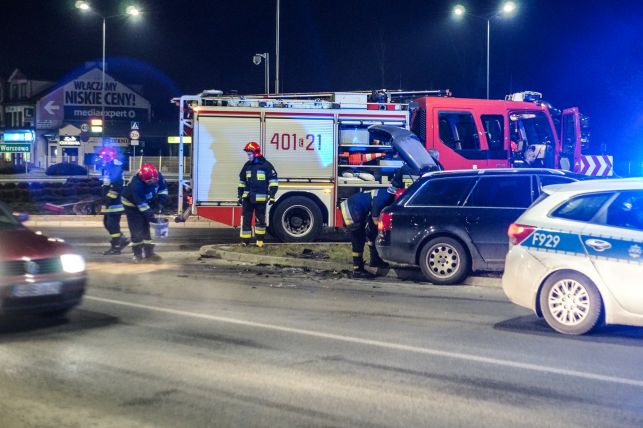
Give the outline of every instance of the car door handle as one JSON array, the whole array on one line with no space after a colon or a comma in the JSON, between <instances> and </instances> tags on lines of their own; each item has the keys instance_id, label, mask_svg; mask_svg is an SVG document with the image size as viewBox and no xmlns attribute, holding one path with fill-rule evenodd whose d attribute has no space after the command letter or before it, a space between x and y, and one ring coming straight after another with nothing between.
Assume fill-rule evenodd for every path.
<instances>
[{"instance_id":1,"label":"car door handle","mask_svg":"<svg viewBox=\"0 0 643 428\"><path fill-rule=\"evenodd\" d=\"M481 217L471 217L467 216L466 218L465 216L465 222L468 224L476 224L479 222L480 218Z\"/></svg>"},{"instance_id":2,"label":"car door handle","mask_svg":"<svg viewBox=\"0 0 643 428\"><path fill-rule=\"evenodd\" d=\"M608 242L603 240L597 239L586 239L585 244L592 248L596 251L598 252L602 252L608 250L612 248L612 245Z\"/></svg>"}]
</instances>

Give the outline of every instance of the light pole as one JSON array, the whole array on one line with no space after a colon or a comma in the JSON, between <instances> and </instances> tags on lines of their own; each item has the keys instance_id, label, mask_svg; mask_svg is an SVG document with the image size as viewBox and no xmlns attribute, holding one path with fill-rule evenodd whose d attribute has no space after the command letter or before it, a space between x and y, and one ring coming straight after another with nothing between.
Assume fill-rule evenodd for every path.
<instances>
[{"instance_id":1,"label":"light pole","mask_svg":"<svg viewBox=\"0 0 643 428\"><path fill-rule=\"evenodd\" d=\"M260 65L263 59L265 59L264 72L264 79L265 95L269 95L270 91L269 74L269 53L256 53L253 58L253 63L256 65Z\"/></svg>"},{"instance_id":2,"label":"light pole","mask_svg":"<svg viewBox=\"0 0 643 428\"><path fill-rule=\"evenodd\" d=\"M137 17L141 14L141 10L137 6L131 5L126 8L126 13L108 16L102 15L92 8L90 4L87 1L79 0L75 2L75 7L83 12L92 12L102 18L102 65L101 88L101 118L103 121L103 130L101 134L101 144L104 145L105 113L105 105L104 100L105 96L106 54L106 21L110 19L129 16L133 17Z\"/></svg>"},{"instance_id":3,"label":"light pole","mask_svg":"<svg viewBox=\"0 0 643 428\"><path fill-rule=\"evenodd\" d=\"M505 1L499 11L486 17L479 16L468 12L464 6L460 4L456 5L453 9L453 16L456 18L463 18L465 15L470 16L486 21L487 26L486 49L486 98L490 99L490 24L491 20L503 16L510 16L517 10L517 4L512 1Z\"/></svg>"},{"instance_id":4,"label":"light pole","mask_svg":"<svg viewBox=\"0 0 643 428\"><path fill-rule=\"evenodd\" d=\"M279 71L280 63L280 45L279 47L280 39L280 0L276 0L276 59L276 63L275 68L276 66L275 79L275 95L279 94L279 79L280 75Z\"/></svg>"}]
</instances>

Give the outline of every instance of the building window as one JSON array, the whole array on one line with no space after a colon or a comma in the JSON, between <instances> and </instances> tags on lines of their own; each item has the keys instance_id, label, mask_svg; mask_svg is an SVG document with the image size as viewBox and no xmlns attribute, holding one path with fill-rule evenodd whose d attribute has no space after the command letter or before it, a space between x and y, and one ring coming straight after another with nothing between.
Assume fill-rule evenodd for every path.
<instances>
[{"instance_id":1,"label":"building window","mask_svg":"<svg viewBox=\"0 0 643 428\"><path fill-rule=\"evenodd\" d=\"M23 98L27 98L27 83L21 83L20 86L20 98L25 99Z\"/></svg>"},{"instance_id":2,"label":"building window","mask_svg":"<svg viewBox=\"0 0 643 428\"><path fill-rule=\"evenodd\" d=\"M14 100L18 98L18 85L16 84L12 84L11 87L11 99Z\"/></svg>"}]
</instances>

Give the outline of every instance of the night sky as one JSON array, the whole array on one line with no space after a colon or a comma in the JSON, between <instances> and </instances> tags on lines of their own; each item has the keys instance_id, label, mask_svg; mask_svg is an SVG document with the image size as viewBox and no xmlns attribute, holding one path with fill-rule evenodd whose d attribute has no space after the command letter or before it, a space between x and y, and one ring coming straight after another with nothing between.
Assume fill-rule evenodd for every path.
<instances>
[{"instance_id":1,"label":"night sky","mask_svg":"<svg viewBox=\"0 0 643 428\"><path fill-rule=\"evenodd\" d=\"M456 23L449 14L456 1L314 0L281 0L281 92L386 88L393 89L451 89L457 97L485 97L486 22L470 17ZM606 144L609 151L617 156L617 161L629 160L643 161L643 1L556 0L516 0L520 8L511 19L493 19L491 30L491 96L499 99L511 91L536 90L557 107L578 106L591 117L593 147ZM275 0L144 0L139 3L146 12L136 24L120 17L107 21L108 71L124 83L145 84L144 94L152 102L159 118L175 116L168 98L212 88L251 93L263 92L263 65L255 66L251 61L255 52L269 52L274 61L275 35ZM32 78L56 81L90 61L101 61L101 23L98 17L80 13L74 6L75 0L3 0L0 24L4 38L0 46L0 76L7 77L16 66ZM462 1L470 12L483 16L493 14L500 1ZM125 1L90 1L105 16L124 12Z\"/></svg>"}]
</instances>

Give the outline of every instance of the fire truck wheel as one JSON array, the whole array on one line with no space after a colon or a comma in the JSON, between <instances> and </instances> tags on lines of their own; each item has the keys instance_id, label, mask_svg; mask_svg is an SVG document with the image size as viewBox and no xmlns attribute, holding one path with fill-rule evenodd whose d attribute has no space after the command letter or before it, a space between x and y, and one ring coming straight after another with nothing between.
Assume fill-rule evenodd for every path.
<instances>
[{"instance_id":1,"label":"fire truck wheel","mask_svg":"<svg viewBox=\"0 0 643 428\"><path fill-rule=\"evenodd\" d=\"M322 227L322 213L318 205L309 198L301 196L294 196L278 201L276 208L272 211L271 222L271 231L277 238L283 242L310 242L315 240L318 236Z\"/></svg>"}]
</instances>

